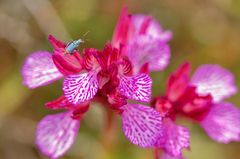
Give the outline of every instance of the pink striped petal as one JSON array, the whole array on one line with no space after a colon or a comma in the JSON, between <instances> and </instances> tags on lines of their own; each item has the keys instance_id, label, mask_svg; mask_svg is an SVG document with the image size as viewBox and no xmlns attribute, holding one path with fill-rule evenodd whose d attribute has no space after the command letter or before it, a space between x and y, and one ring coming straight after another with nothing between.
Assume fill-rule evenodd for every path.
<instances>
[{"instance_id":1,"label":"pink striped petal","mask_svg":"<svg viewBox=\"0 0 240 159\"><path fill-rule=\"evenodd\" d=\"M119 90L122 94L131 99L140 101L147 102L150 100L151 95L151 91L152 81L149 75L145 74L138 74L140 75L133 76L127 77L129 76L121 76L120 79Z\"/></svg>"},{"instance_id":2,"label":"pink striped petal","mask_svg":"<svg viewBox=\"0 0 240 159\"><path fill-rule=\"evenodd\" d=\"M46 85L55 81L63 77L63 76L58 70L54 64L52 60L52 57L50 53L45 51L38 51L33 53L29 56L26 59L22 69L23 83L30 88L35 88L37 87Z\"/></svg>"},{"instance_id":3,"label":"pink striped petal","mask_svg":"<svg viewBox=\"0 0 240 159\"><path fill-rule=\"evenodd\" d=\"M154 109L153 108L138 104L128 104L122 107L123 111L122 116L122 125L124 133L126 136L132 143L137 145L141 147L153 147L157 140L162 134L162 119L159 113Z\"/></svg>"},{"instance_id":4,"label":"pink striped petal","mask_svg":"<svg viewBox=\"0 0 240 159\"><path fill-rule=\"evenodd\" d=\"M189 148L190 144L189 137L190 139L190 133L188 129L184 127L174 124L172 120L167 118L164 120L163 129L163 137L159 139L159 140L156 145L158 147L159 147L163 148L166 152L172 156L181 156L182 154L182 149L185 148Z\"/></svg>"},{"instance_id":5,"label":"pink striped petal","mask_svg":"<svg viewBox=\"0 0 240 159\"><path fill-rule=\"evenodd\" d=\"M98 86L97 73L96 71L91 71L89 72L83 73L81 74L71 75L65 78L64 82L63 83L63 89L65 97L70 101L68 102L74 103L72 104L77 104L93 98L95 94L96 94L98 90Z\"/></svg>"},{"instance_id":6,"label":"pink striped petal","mask_svg":"<svg viewBox=\"0 0 240 159\"><path fill-rule=\"evenodd\" d=\"M169 64L170 56L170 49L168 45L160 40L155 38L155 39L149 36L143 35L141 35L134 39L130 42L126 49L126 55L128 56L132 63L134 69L134 73L137 73L144 64L147 63L149 64L149 70L152 71L157 71L165 69L168 64Z\"/></svg>"},{"instance_id":7,"label":"pink striped petal","mask_svg":"<svg viewBox=\"0 0 240 159\"><path fill-rule=\"evenodd\" d=\"M214 105L210 110L210 111L206 116L200 123L210 137L214 140L221 143L228 143L232 141L240 141L240 109L236 107L230 103L221 103Z\"/></svg>"},{"instance_id":8,"label":"pink striped petal","mask_svg":"<svg viewBox=\"0 0 240 159\"><path fill-rule=\"evenodd\" d=\"M237 88L235 84L235 80L234 77L231 72L217 65L212 65L208 64L210 65L203 65L198 68L194 74L192 78L191 83L196 86L197 86L197 92L202 95L205 95L210 93L213 98L214 102L219 102L225 98L229 97L237 92Z\"/></svg>"},{"instance_id":9,"label":"pink striped petal","mask_svg":"<svg viewBox=\"0 0 240 159\"><path fill-rule=\"evenodd\" d=\"M72 112L67 112L65 113L61 113L53 115L49 115L43 118L40 122L37 127L36 142L37 145L42 153L48 156L53 159L55 159L61 156L70 148L74 141L80 126L80 122L79 120L75 120L70 117L71 113Z\"/></svg>"}]
</instances>

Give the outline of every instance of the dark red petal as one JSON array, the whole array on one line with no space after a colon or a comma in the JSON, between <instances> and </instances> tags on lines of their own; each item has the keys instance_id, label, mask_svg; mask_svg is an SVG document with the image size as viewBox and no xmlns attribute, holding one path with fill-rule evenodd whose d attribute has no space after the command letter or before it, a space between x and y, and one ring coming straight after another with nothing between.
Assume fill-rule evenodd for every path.
<instances>
[{"instance_id":1,"label":"dark red petal","mask_svg":"<svg viewBox=\"0 0 240 159\"><path fill-rule=\"evenodd\" d=\"M139 71L139 73L143 73L148 74L150 73L149 68L149 63L146 63L142 65Z\"/></svg>"},{"instance_id":2,"label":"dark red petal","mask_svg":"<svg viewBox=\"0 0 240 159\"><path fill-rule=\"evenodd\" d=\"M197 118L201 117L202 115L208 111L212 104L212 98L210 94L208 95L200 95L196 93L196 88L194 87L188 87L185 91L185 93L181 96L176 104L176 109L180 110L181 112L190 117Z\"/></svg>"},{"instance_id":3,"label":"dark red petal","mask_svg":"<svg viewBox=\"0 0 240 159\"><path fill-rule=\"evenodd\" d=\"M79 104L74 110L71 116L73 119L81 119L84 114L89 110L89 101L86 101L86 102Z\"/></svg>"},{"instance_id":4,"label":"dark red petal","mask_svg":"<svg viewBox=\"0 0 240 159\"><path fill-rule=\"evenodd\" d=\"M83 67L87 70L89 71L98 66L100 66L100 64L99 64L97 59L96 58L99 51L97 49L93 48L88 48L90 49L84 49L83 52Z\"/></svg>"},{"instance_id":5,"label":"dark red petal","mask_svg":"<svg viewBox=\"0 0 240 159\"><path fill-rule=\"evenodd\" d=\"M54 110L59 109L69 109L73 107L74 107L72 103L68 102L68 100L64 97L66 96L62 96L52 101L45 104L46 107Z\"/></svg>"},{"instance_id":6,"label":"dark red petal","mask_svg":"<svg viewBox=\"0 0 240 159\"><path fill-rule=\"evenodd\" d=\"M153 100L152 104L156 110L160 113L162 117L169 117L174 119L175 115L174 117L175 114L172 103L165 97L163 97L159 96L161 97L157 97Z\"/></svg>"},{"instance_id":7,"label":"dark red petal","mask_svg":"<svg viewBox=\"0 0 240 159\"><path fill-rule=\"evenodd\" d=\"M65 48L66 45L62 42L56 39L53 35L49 35L48 39L54 49L63 48Z\"/></svg>"},{"instance_id":8,"label":"dark red petal","mask_svg":"<svg viewBox=\"0 0 240 159\"><path fill-rule=\"evenodd\" d=\"M108 72L102 71L98 73L98 77L99 87L101 90L105 84L110 80L110 76L109 76Z\"/></svg>"},{"instance_id":9,"label":"dark red petal","mask_svg":"<svg viewBox=\"0 0 240 159\"><path fill-rule=\"evenodd\" d=\"M107 58L107 66L109 66L113 63L117 61L119 59L120 53L119 49L113 48L111 44L110 43L106 43L104 48L103 53Z\"/></svg>"},{"instance_id":10,"label":"dark red petal","mask_svg":"<svg viewBox=\"0 0 240 159\"><path fill-rule=\"evenodd\" d=\"M122 106L127 104L127 98L117 91L114 91L114 92L108 95L108 101L111 105L111 108L114 110L120 110L119 108Z\"/></svg>"},{"instance_id":11,"label":"dark red petal","mask_svg":"<svg viewBox=\"0 0 240 159\"><path fill-rule=\"evenodd\" d=\"M98 51L94 53L93 54L93 55L97 61L99 65L100 65L102 69L106 70L107 68L107 59L103 52L99 51Z\"/></svg>"},{"instance_id":12,"label":"dark red petal","mask_svg":"<svg viewBox=\"0 0 240 159\"><path fill-rule=\"evenodd\" d=\"M75 74L80 72L82 69L82 64L81 66L82 60L80 54L76 51L71 54L63 53L66 51L63 49L57 49L56 51L55 49L53 56L52 54L53 61L56 66L60 72L66 76L67 75Z\"/></svg>"},{"instance_id":13,"label":"dark red petal","mask_svg":"<svg viewBox=\"0 0 240 159\"><path fill-rule=\"evenodd\" d=\"M126 57L122 58L122 59L119 66L119 73L123 75L128 75L128 76L132 75L132 65L130 61L127 57Z\"/></svg>"},{"instance_id":14,"label":"dark red petal","mask_svg":"<svg viewBox=\"0 0 240 159\"><path fill-rule=\"evenodd\" d=\"M117 65L114 65L114 64L110 66L108 71L107 74L104 75L106 76L102 75L102 72L98 73L100 74L98 75L103 77L97 77L99 78L103 78L109 76L109 78L108 82L103 85L102 86L101 91L105 94L110 94L116 90L116 89L119 85L120 81L117 75L118 75L118 70ZM109 74L110 71L110 76Z\"/></svg>"},{"instance_id":15,"label":"dark red petal","mask_svg":"<svg viewBox=\"0 0 240 159\"><path fill-rule=\"evenodd\" d=\"M189 79L190 67L189 63L186 62L178 68L178 70L171 75L168 80L167 87L167 96L169 100L173 102L177 100L182 95L189 84Z\"/></svg>"}]
</instances>

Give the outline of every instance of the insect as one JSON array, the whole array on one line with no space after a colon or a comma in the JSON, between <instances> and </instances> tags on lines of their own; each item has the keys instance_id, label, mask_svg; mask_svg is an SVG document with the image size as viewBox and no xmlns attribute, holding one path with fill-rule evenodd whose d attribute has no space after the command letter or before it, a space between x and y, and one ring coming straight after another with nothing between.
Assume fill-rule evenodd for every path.
<instances>
[{"instance_id":1,"label":"insect","mask_svg":"<svg viewBox=\"0 0 240 159\"><path fill-rule=\"evenodd\" d=\"M66 48L66 52L70 54L74 53L73 52L80 44L84 42L84 40L80 39L76 40L75 40L69 43L68 44Z\"/></svg>"},{"instance_id":2,"label":"insect","mask_svg":"<svg viewBox=\"0 0 240 159\"><path fill-rule=\"evenodd\" d=\"M79 40L74 40L68 43L65 49L66 49L66 53L72 54L74 50L78 47L79 47L80 44L85 42L84 41L83 39L77 39ZM84 37L90 32L86 32L83 36Z\"/></svg>"}]
</instances>

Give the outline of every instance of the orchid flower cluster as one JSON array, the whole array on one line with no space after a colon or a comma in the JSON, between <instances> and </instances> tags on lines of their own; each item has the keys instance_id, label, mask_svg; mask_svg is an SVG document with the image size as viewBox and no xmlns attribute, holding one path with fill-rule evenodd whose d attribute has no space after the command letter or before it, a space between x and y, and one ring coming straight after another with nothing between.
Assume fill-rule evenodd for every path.
<instances>
[{"instance_id":1,"label":"orchid flower cluster","mask_svg":"<svg viewBox=\"0 0 240 159\"><path fill-rule=\"evenodd\" d=\"M237 91L233 75L225 69L217 65L208 64L200 66L190 79L190 64L186 62L177 69L169 78L166 85L167 89L165 94L154 97L151 96L152 80L149 74L153 71L163 71L169 63L170 55L170 48L168 43L172 37L171 31L165 31L153 17L144 15L133 15L129 14L127 8L123 8L115 29L113 36L112 41L107 43L101 51L94 48L87 48L79 52L77 48L84 41L80 39L73 41L67 44L56 39L50 34L49 41L53 48L53 52L43 51L38 51L33 53L26 59L22 69L22 75L24 80L24 84L30 88L35 88L49 84L64 77L62 88L63 93L60 97L50 102L46 103L46 107L55 110L61 109L65 112L45 116L40 122L37 127L36 134L36 143L40 151L52 159L56 159L64 155L74 142L80 126L80 122L84 117L85 113L89 110L93 102L100 102L105 107L119 115L122 121L122 128L125 135L130 142L144 148L154 148L156 158L167 159L183 159L182 150L190 148L190 133L188 128L176 124L175 121L179 115L184 116L198 123L207 133L214 140L221 143L228 143L232 141L240 141L240 110L232 104L223 100L235 94ZM128 102L132 100L136 102L143 102L146 104L132 104Z\"/></svg>"}]
</instances>

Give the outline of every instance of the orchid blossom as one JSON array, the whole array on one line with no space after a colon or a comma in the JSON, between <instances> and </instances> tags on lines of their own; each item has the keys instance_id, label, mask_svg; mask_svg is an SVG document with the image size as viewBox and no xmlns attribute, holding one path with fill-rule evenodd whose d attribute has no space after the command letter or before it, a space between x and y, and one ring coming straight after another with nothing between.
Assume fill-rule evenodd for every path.
<instances>
[{"instance_id":1,"label":"orchid blossom","mask_svg":"<svg viewBox=\"0 0 240 159\"><path fill-rule=\"evenodd\" d=\"M182 126L177 126L174 122L178 114L179 114L193 120L201 126L213 140L222 143L228 143L232 141L240 141L240 110L232 104L222 100L236 93L237 89L233 75L225 69L217 65L213 65L209 64L200 66L193 75L190 80L190 65L186 62L174 73L169 77L167 85L167 90L165 95L155 97L152 103L153 107L160 113L163 118L163 137L160 138L156 145L156 149L162 149L164 152L161 159L182 159L182 148L189 148L190 144L189 140L190 134L188 129Z\"/></svg>"}]
</instances>

